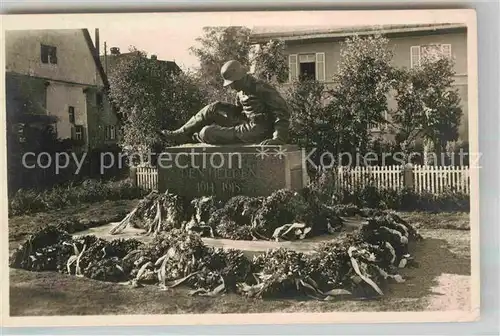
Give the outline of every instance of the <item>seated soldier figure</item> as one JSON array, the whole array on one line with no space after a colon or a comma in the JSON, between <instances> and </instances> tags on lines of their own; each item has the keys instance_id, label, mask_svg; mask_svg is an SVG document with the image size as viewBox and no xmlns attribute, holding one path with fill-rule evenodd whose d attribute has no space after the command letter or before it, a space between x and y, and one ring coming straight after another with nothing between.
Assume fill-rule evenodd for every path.
<instances>
[{"instance_id":1,"label":"seated soldier figure","mask_svg":"<svg viewBox=\"0 0 500 336\"><path fill-rule=\"evenodd\" d=\"M237 92L236 97L236 104L220 102L215 102L204 107L181 127L174 131L162 130L162 135L168 140L184 143L189 142L198 142L210 144L246 144L279 145L286 144L288 139L289 117L289 111L285 101L276 89L269 84L250 75L239 62L233 60L225 63L221 69L221 74L224 81L224 86L228 86Z\"/></svg>"}]
</instances>

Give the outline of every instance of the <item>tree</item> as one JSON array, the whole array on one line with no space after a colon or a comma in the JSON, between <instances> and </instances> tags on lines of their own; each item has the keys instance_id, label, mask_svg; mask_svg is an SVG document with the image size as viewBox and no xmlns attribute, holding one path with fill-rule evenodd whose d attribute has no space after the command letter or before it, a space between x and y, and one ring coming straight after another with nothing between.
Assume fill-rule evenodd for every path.
<instances>
[{"instance_id":1,"label":"tree","mask_svg":"<svg viewBox=\"0 0 500 336\"><path fill-rule=\"evenodd\" d=\"M289 71L287 59L285 52L285 45L283 41L279 40L271 40L268 42L258 47L252 57L251 55L251 62L255 65L254 74L256 77L267 81L278 86L284 83L288 80L288 71Z\"/></svg>"},{"instance_id":2,"label":"tree","mask_svg":"<svg viewBox=\"0 0 500 336\"><path fill-rule=\"evenodd\" d=\"M338 165L340 160L347 160L348 157L338 155L342 153L347 153L351 154L351 159L355 154L355 148L352 140L358 139L353 136L353 125L352 121L337 113L336 105L332 100L332 92L325 83L305 78L301 78L293 83L286 91L285 96L289 106L291 114L290 137L293 143L298 145L308 151L310 160L318 167L330 167L334 165Z\"/></svg>"},{"instance_id":3,"label":"tree","mask_svg":"<svg viewBox=\"0 0 500 336\"><path fill-rule=\"evenodd\" d=\"M439 158L445 150L448 142L457 140L460 121L462 112L458 90L452 87L454 73L453 66L453 61L445 56L423 57L420 66L410 69L399 69L394 71L394 80L396 95L397 108L393 113L393 119L396 124L396 137L398 141L409 145L420 139L431 144Z\"/></svg>"},{"instance_id":4,"label":"tree","mask_svg":"<svg viewBox=\"0 0 500 336\"><path fill-rule=\"evenodd\" d=\"M335 125L336 119L334 114L328 113L327 106L324 102L327 97L327 90L323 83L313 80L301 80L293 83L288 89L285 94L291 114L290 133L290 137L294 143L304 148L310 149L317 148L319 152L332 149L335 145L336 134L333 125Z\"/></svg>"},{"instance_id":5,"label":"tree","mask_svg":"<svg viewBox=\"0 0 500 336\"><path fill-rule=\"evenodd\" d=\"M224 101L233 102L235 96L222 86L223 81L220 75L220 70L224 63L230 60L237 60L244 66L249 68L250 64L249 54L251 49L250 38L250 29L244 27L233 26L229 27L203 27L203 36L196 39L200 46L190 48L191 53L199 59L200 65L196 73L197 80L204 95L208 101Z\"/></svg>"},{"instance_id":6,"label":"tree","mask_svg":"<svg viewBox=\"0 0 500 336\"><path fill-rule=\"evenodd\" d=\"M146 58L146 53L132 48L134 55L121 60L110 74L110 97L113 103L124 117L122 146L134 151L143 151L154 147L159 141L158 131L162 129L174 129L181 126L191 115L202 107L204 103L203 97L193 80L191 74L170 69L165 62L150 59Z\"/></svg>"},{"instance_id":7,"label":"tree","mask_svg":"<svg viewBox=\"0 0 500 336\"><path fill-rule=\"evenodd\" d=\"M336 85L332 90L332 105L330 109L339 116L339 120L348 122L341 122L342 127L347 127L342 129L343 143L348 143L362 154L367 151L371 136L370 125L385 124L384 112L388 110L387 99L391 85L391 65L392 53L388 47L388 39L377 35L364 38L355 36L342 42L338 70L333 79Z\"/></svg>"},{"instance_id":8,"label":"tree","mask_svg":"<svg viewBox=\"0 0 500 336\"><path fill-rule=\"evenodd\" d=\"M334 88L329 88L327 84L305 78L301 78L288 89L286 95L291 111L291 136L297 144L316 151L311 156L316 165L329 166L333 164L353 163L356 158L357 151L364 153L370 148L372 141L369 125L377 123L384 123L383 112L387 110L387 97L389 93L392 69L390 63L392 55L387 48L388 40L379 36L364 38L355 37L347 40L341 45L341 58L338 65L339 69L334 78L335 84ZM350 157L343 155L339 154L350 154Z\"/></svg>"}]
</instances>

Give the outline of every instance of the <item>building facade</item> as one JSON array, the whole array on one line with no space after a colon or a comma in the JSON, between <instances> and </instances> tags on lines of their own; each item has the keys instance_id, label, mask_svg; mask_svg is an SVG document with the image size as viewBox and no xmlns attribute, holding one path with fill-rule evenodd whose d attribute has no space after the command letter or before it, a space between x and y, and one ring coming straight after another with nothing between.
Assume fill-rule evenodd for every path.
<instances>
[{"instance_id":1,"label":"building facade","mask_svg":"<svg viewBox=\"0 0 500 336\"><path fill-rule=\"evenodd\" d=\"M89 33L86 29L72 29L70 30L45 30L7 31L5 35L6 51L6 82L7 114L13 116L31 114L51 116L57 119L54 128L59 139L73 139L81 150L91 150L116 145L118 139L119 119L113 110L106 94L107 79L98 56L98 52L93 43Z\"/></svg>"},{"instance_id":2,"label":"building facade","mask_svg":"<svg viewBox=\"0 0 500 336\"><path fill-rule=\"evenodd\" d=\"M455 60L455 72L454 85L460 92L463 114L459 131L459 140L468 141L468 120L467 33L466 26L459 24L435 24L432 25L394 26L318 29L305 29L255 28L252 33L251 41L257 45L265 43L271 39L279 39L285 42L287 55L289 63L289 81L305 75L328 84L334 84L332 79L337 70L338 63L340 56L341 42L354 35L363 36L380 33L389 39L389 47L394 52L393 65L399 67L412 67L418 64L424 53L436 48L441 52ZM389 98L389 110L396 107L394 100ZM385 116L390 120L390 115Z\"/></svg>"}]
</instances>

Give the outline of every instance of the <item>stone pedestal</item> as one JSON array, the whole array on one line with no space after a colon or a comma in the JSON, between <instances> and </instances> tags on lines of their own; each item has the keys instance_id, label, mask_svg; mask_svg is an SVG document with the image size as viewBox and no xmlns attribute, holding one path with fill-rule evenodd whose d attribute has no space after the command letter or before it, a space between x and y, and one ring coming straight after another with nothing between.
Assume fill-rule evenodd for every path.
<instances>
[{"instance_id":1,"label":"stone pedestal","mask_svg":"<svg viewBox=\"0 0 500 336\"><path fill-rule=\"evenodd\" d=\"M166 147L158 160L158 188L161 193L168 190L179 195L191 197L214 195L220 199L225 200L237 195L254 196L267 196L277 189L286 188L293 190L299 190L307 184L307 175L304 165L304 153L297 146L291 145L277 146L243 145L234 145L216 146L201 144Z\"/></svg>"}]
</instances>

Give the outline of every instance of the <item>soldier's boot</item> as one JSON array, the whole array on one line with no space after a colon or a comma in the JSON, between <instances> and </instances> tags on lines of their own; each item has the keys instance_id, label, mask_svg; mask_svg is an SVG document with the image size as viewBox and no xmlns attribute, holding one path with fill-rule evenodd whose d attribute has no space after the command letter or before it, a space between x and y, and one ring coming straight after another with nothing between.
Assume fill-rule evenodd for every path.
<instances>
[{"instance_id":1,"label":"soldier's boot","mask_svg":"<svg viewBox=\"0 0 500 336\"><path fill-rule=\"evenodd\" d=\"M184 143L191 142L194 134L202 128L205 124L204 120L197 114L191 118L181 127L175 130L167 130L161 131L166 140L169 140L173 142Z\"/></svg>"}]
</instances>

